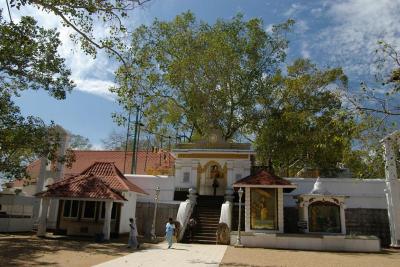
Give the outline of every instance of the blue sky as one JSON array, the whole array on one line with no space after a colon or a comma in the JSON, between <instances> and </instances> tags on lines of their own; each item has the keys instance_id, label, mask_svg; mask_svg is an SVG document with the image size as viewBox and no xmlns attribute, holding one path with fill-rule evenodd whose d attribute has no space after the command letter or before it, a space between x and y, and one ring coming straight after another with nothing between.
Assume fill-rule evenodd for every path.
<instances>
[{"instance_id":1,"label":"blue sky","mask_svg":"<svg viewBox=\"0 0 400 267\"><path fill-rule=\"evenodd\" d=\"M349 77L353 89L357 89L357 85L362 80L370 80L374 72L373 59L378 40L385 40L400 48L400 0L378 0L306 1L216 0L207 1L183 0L153 0L144 7L131 12L129 23L133 28L141 24L150 24L156 17L162 20L169 20L181 13L190 9L198 19L212 23L218 18L228 19L240 12L244 14L245 19L256 17L263 18L266 31L274 24L279 23L291 18L296 20L295 30L287 36L291 42L288 51L288 62L298 57L308 57L322 67L342 66ZM34 14L41 24L48 27L58 27L64 44L60 50L72 72L72 76L78 87L62 101L54 100L44 92L36 91L26 91L16 101L25 115L36 115L48 122L52 120L72 132L88 137L96 148L101 148L101 139L105 138L112 130L123 131L112 121L111 113L120 110L107 88L113 84L113 72L117 66L101 51L96 59L91 58L82 53L68 38L69 30L61 27L59 19L32 8L26 8L21 11L13 10L14 17L24 14Z\"/></svg>"}]
</instances>

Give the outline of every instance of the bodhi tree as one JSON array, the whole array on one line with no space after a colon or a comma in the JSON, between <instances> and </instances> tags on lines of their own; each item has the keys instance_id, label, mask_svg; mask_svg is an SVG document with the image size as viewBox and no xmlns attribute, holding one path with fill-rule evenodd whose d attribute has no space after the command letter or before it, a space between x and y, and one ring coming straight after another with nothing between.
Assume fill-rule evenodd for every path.
<instances>
[{"instance_id":1,"label":"bodhi tree","mask_svg":"<svg viewBox=\"0 0 400 267\"><path fill-rule=\"evenodd\" d=\"M347 86L347 79L343 72L340 68L320 70L308 60L300 59L287 67L287 75L279 74L268 81L269 85L268 95L273 97L264 96L269 100L264 103L260 102L263 106L263 116L255 126L258 134L255 142L259 158L264 164L271 160L282 175L295 175L300 169L307 167L320 169L323 173L335 169L338 162L342 162L345 151L351 150L352 140L357 135L359 126L354 115L348 112L343 105L341 96L335 88Z\"/></svg>"},{"instance_id":2,"label":"bodhi tree","mask_svg":"<svg viewBox=\"0 0 400 267\"><path fill-rule=\"evenodd\" d=\"M155 20L152 25L139 27L133 32L130 46L123 54L128 64L120 67L116 73L117 86L110 90L117 94L119 103L128 111L132 110L133 106L140 105L145 123L149 130L163 133L177 131L191 140L198 136L206 136L213 130L218 129L226 140L234 138L241 130L246 128L257 115L257 99L264 88L260 86L263 79L274 75L285 58L285 53L288 43L284 35L291 27L294 22L289 20L285 23L274 26L271 33L267 33L261 20L256 18L245 21L240 14L229 20L218 19L213 25L197 21L192 12L185 12L169 22ZM127 77L125 73L131 73L131 77Z\"/></svg>"}]
</instances>

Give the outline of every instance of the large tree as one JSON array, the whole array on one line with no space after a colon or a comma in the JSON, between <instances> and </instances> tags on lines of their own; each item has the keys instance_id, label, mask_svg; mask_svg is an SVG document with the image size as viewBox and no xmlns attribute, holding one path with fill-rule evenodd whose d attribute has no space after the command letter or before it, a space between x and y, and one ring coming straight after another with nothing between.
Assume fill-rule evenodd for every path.
<instances>
[{"instance_id":1,"label":"large tree","mask_svg":"<svg viewBox=\"0 0 400 267\"><path fill-rule=\"evenodd\" d=\"M117 86L111 90L118 95L118 102L129 111L136 105L140 105L145 123L149 130L161 132L166 135L175 136L174 130L184 134L191 140L195 135L205 137L213 130L219 130L226 140L234 138L242 129L246 129L257 114L257 99L263 89L260 85L265 78L273 76L283 61L288 43L283 34L290 29L293 21L274 26L272 32L267 33L261 19L244 20L241 14L229 20L218 20L212 25L198 21L190 11L178 16L170 22L156 21L150 26L141 26L132 35L131 45L123 55L129 65L122 65L117 72ZM130 73L129 78L125 73Z\"/></svg>"},{"instance_id":2,"label":"large tree","mask_svg":"<svg viewBox=\"0 0 400 267\"><path fill-rule=\"evenodd\" d=\"M378 41L379 47L376 51L375 70L376 68L375 81L372 85L362 81L360 91L356 92L347 92L347 98L352 103L356 110L379 116L385 119L390 118L397 120L397 117L400 116L400 106L399 102L400 98L400 50L392 45L383 41Z\"/></svg>"},{"instance_id":3,"label":"large tree","mask_svg":"<svg viewBox=\"0 0 400 267\"><path fill-rule=\"evenodd\" d=\"M66 95L74 86L70 76L70 71L65 65L58 52L61 43L58 32L54 29L47 29L38 25L33 15L22 17L15 23L13 19L16 11L26 6L35 7L39 10L58 16L66 27L71 27L74 33L71 37L82 45L84 52L96 56L96 49L104 48L121 60L115 44L120 42L118 33L126 31L121 19L127 16L128 11L147 1L122 0L108 1L74 0L65 1L61 0L8 0L7 5L7 12L0 7L0 99L1 103L0 138L0 176L22 178L24 167L31 159L39 157L46 157L50 160L58 160L63 161L65 157L56 157L60 140L57 128L53 124L47 125L39 118L30 117L24 118L12 99L18 97L21 91L29 89L35 90L42 89L48 91L50 95L58 99L64 99ZM99 39L94 38L96 19L102 20L109 31L107 35Z\"/></svg>"},{"instance_id":4,"label":"large tree","mask_svg":"<svg viewBox=\"0 0 400 267\"><path fill-rule=\"evenodd\" d=\"M318 168L323 172L327 172L335 168L337 163L342 162L345 151L351 149L352 140L358 132L358 125L354 116L345 109L340 95L335 88L347 86L347 79L340 68L320 70L308 60L300 59L287 67L287 74L279 74L267 81L268 85L267 95L263 96L264 101L259 103L263 106L263 118L255 124L257 134L256 143L259 159L265 165L270 159L281 173L287 175L293 175L303 167Z\"/></svg>"}]
</instances>

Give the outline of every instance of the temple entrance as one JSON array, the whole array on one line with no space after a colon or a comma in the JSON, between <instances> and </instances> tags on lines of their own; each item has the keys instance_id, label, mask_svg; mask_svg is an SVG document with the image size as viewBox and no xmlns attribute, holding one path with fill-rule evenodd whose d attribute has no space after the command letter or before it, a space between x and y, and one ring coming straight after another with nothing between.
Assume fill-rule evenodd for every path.
<instances>
[{"instance_id":1,"label":"temple entrance","mask_svg":"<svg viewBox=\"0 0 400 267\"><path fill-rule=\"evenodd\" d=\"M224 195L227 184L226 169L225 165L223 169L218 162L214 161L210 161L202 168L199 163L198 172L198 191L199 195L222 196Z\"/></svg>"}]
</instances>

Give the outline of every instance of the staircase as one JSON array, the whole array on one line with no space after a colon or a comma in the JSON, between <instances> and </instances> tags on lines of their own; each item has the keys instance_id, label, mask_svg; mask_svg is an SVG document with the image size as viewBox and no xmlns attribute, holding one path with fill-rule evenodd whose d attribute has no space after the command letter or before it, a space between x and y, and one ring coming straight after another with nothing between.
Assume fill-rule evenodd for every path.
<instances>
[{"instance_id":1,"label":"staircase","mask_svg":"<svg viewBox=\"0 0 400 267\"><path fill-rule=\"evenodd\" d=\"M210 244L216 244L216 233L219 222L220 214L221 210L221 206L224 200L224 196L199 196L197 199L197 203L195 212L194 216L197 222L197 224L195 228L191 238L189 238L189 242L193 243Z\"/></svg>"}]
</instances>

